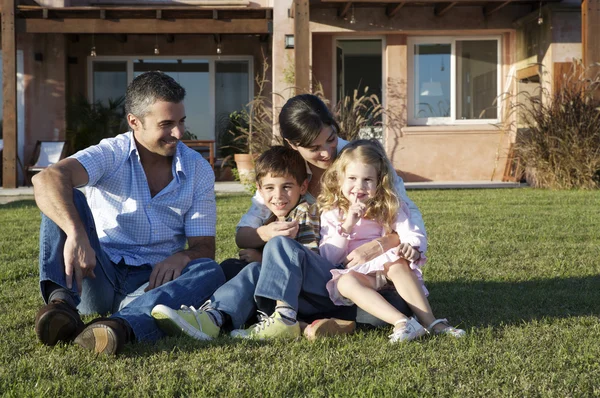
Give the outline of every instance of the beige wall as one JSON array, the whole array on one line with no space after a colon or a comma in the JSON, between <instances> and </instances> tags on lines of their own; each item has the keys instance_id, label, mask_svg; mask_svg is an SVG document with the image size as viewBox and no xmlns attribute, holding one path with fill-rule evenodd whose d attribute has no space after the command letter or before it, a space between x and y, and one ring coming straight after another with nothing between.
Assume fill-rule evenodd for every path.
<instances>
[{"instance_id":1,"label":"beige wall","mask_svg":"<svg viewBox=\"0 0 600 398\"><path fill-rule=\"evenodd\" d=\"M386 150L396 169L400 171L407 181L450 181L501 180L503 174L509 142L514 138L509 130L505 132L490 124L463 126L407 126L408 62L407 34L386 34L385 39L384 62L384 106L389 110L384 122L386 126L385 133ZM314 75L323 85L328 98L332 98L334 84L333 67L334 57L332 50L336 34L313 34L312 70ZM514 43L514 32L507 32L502 37L501 91L512 91L514 88L508 76L513 63Z\"/></svg>"}]
</instances>

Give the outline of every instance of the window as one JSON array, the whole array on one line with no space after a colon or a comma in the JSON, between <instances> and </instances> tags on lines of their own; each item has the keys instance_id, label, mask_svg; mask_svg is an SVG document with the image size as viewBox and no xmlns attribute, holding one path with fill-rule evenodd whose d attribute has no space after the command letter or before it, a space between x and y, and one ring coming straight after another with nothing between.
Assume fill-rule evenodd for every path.
<instances>
[{"instance_id":1,"label":"window","mask_svg":"<svg viewBox=\"0 0 600 398\"><path fill-rule=\"evenodd\" d=\"M409 124L416 125L493 123L498 121L499 105L496 100L500 93L500 45L499 37L470 38L430 37L409 39Z\"/></svg>"},{"instance_id":2,"label":"window","mask_svg":"<svg viewBox=\"0 0 600 398\"><path fill-rule=\"evenodd\" d=\"M200 140L214 140L218 138L215 132L223 113L229 114L235 111L241 111L253 96L252 65L252 57L207 57L202 59L187 57L172 58L168 57L125 57L102 56L88 58L88 85L89 99L107 104L109 99L115 99L124 95L129 82L146 71L159 70L171 76L186 89L186 130Z\"/></svg>"}]
</instances>

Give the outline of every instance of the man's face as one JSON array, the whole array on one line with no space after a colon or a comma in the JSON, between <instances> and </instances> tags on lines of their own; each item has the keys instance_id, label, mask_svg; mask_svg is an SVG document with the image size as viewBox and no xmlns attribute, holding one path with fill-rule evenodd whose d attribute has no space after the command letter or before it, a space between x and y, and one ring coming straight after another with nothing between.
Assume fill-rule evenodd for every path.
<instances>
[{"instance_id":1,"label":"man's face","mask_svg":"<svg viewBox=\"0 0 600 398\"><path fill-rule=\"evenodd\" d=\"M152 153L164 156L174 156L178 142L183 136L185 132L185 110L183 102L176 103L161 101L156 101L149 109L145 117L141 119L131 114L128 115L128 121L134 132L134 136L139 144Z\"/></svg>"},{"instance_id":2,"label":"man's face","mask_svg":"<svg viewBox=\"0 0 600 398\"><path fill-rule=\"evenodd\" d=\"M258 189L266 205L279 220L284 220L291 210L295 208L301 197L306 191L308 183L306 179L302 184L298 184L295 178L289 175L276 177L270 173L261 179Z\"/></svg>"},{"instance_id":3,"label":"man's face","mask_svg":"<svg viewBox=\"0 0 600 398\"><path fill-rule=\"evenodd\" d=\"M332 163L336 155L338 139L337 134L331 126L325 126L321 131L318 137L313 141L309 147L302 147L293 145L290 143L293 149L297 150L304 159L310 164L320 169L327 169Z\"/></svg>"}]
</instances>

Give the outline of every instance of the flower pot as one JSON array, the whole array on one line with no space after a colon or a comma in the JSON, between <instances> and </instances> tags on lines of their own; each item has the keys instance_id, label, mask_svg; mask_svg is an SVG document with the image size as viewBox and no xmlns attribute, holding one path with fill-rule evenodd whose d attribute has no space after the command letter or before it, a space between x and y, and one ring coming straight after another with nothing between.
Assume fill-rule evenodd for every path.
<instances>
[{"instance_id":1,"label":"flower pot","mask_svg":"<svg viewBox=\"0 0 600 398\"><path fill-rule=\"evenodd\" d=\"M254 157L249 154L234 154L234 160L236 164L239 175L240 181L244 184L251 184L255 181L254 166Z\"/></svg>"}]
</instances>

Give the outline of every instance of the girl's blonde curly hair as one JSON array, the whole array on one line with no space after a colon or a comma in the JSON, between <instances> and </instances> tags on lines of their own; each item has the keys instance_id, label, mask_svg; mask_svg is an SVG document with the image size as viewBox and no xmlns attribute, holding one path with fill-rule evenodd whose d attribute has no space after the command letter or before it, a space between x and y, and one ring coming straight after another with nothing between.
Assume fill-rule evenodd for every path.
<instances>
[{"instance_id":1,"label":"girl's blonde curly hair","mask_svg":"<svg viewBox=\"0 0 600 398\"><path fill-rule=\"evenodd\" d=\"M325 211L337 208L347 215L350 203L341 191L346 167L352 162L358 162L373 166L377 173L377 185L375 197L368 202L365 217L376 221L383 226L387 233L392 232L400 202L393 185L395 175L395 171L389 160L381 143L376 140L357 140L348 144L341 150L333 164L323 174L321 182L321 192L318 198L318 204L321 211Z\"/></svg>"}]
</instances>

